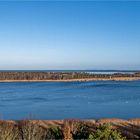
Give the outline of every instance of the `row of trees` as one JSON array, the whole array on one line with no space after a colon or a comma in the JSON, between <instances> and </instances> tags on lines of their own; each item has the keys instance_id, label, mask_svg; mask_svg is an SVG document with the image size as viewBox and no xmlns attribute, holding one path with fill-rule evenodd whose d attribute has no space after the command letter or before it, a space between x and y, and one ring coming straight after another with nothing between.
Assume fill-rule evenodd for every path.
<instances>
[{"instance_id":1,"label":"row of trees","mask_svg":"<svg viewBox=\"0 0 140 140\"><path fill-rule=\"evenodd\" d=\"M89 78L102 78L119 77L134 77L139 76L140 78L140 74L136 73L138 74L122 74L118 73L114 74L98 74L82 72L0 72L0 80L55 80L68 79L72 79Z\"/></svg>"}]
</instances>

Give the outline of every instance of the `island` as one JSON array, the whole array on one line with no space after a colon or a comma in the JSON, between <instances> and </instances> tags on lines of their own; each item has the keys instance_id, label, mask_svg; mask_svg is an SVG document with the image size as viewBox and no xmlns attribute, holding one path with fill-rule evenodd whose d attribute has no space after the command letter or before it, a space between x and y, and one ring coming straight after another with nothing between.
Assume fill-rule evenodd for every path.
<instances>
[{"instance_id":1,"label":"island","mask_svg":"<svg viewBox=\"0 0 140 140\"><path fill-rule=\"evenodd\" d=\"M101 74L86 72L0 72L0 82L39 82L64 82L81 81L96 81L100 80L100 81L104 80L108 81L109 80L119 81L140 80L140 72L128 73L121 73L105 74Z\"/></svg>"}]
</instances>

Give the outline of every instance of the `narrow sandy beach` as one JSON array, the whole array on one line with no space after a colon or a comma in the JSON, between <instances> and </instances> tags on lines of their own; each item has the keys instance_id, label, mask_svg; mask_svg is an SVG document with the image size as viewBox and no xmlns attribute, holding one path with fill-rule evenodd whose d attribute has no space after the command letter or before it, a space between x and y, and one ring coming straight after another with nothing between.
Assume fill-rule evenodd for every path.
<instances>
[{"instance_id":1,"label":"narrow sandy beach","mask_svg":"<svg viewBox=\"0 0 140 140\"><path fill-rule=\"evenodd\" d=\"M140 80L140 77L115 77L111 78L91 78L77 79L72 79L62 80L64 79L60 80L0 80L0 82L74 82L89 81L127 81Z\"/></svg>"}]
</instances>

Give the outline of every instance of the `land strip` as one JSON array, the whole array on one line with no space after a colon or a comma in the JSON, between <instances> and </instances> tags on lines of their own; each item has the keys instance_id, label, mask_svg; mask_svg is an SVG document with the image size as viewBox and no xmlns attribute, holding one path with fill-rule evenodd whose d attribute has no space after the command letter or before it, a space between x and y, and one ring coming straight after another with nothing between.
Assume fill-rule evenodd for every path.
<instances>
[{"instance_id":1,"label":"land strip","mask_svg":"<svg viewBox=\"0 0 140 140\"><path fill-rule=\"evenodd\" d=\"M65 79L57 80L0 80L0 82L77 82L92 81L129 81L140 80L140 77L115 77L111 78L90 78L76 79L71 79L63 80Z\"/></svg>"},{"instance_id":2,"label":"land strip","mask_svg":"<svg viewBox=\"0 0 140 140\"><path fill-rule=\"evenodd\" d=\"M82 81L106 81L110 80L115 81L127 81L136 80L140 80L140 72L131 74L118 73L110 74L99 74L83 72L0 72L0 82L65 82Z\"/></svg>"}]
</instances>

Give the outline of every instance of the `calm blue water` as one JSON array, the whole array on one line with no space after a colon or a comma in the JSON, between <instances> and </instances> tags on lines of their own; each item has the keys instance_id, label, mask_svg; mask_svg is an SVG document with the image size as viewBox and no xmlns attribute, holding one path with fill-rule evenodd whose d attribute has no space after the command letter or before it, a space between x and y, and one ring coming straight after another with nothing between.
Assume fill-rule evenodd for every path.
<instances>
[{"instance_id":1,"label":"calm blue water","mask_svg":"<svg viewBox=\"0 0 140 140\"><path fill-rule=\"evenodd\" d=\"M0 119L23 119L27 118L34 119L66 119L70 118L81 119L87 119L110 118L119 118L126 119L140 117L140 81L94 81L92 82L37 82L5 83L0 83Z\"/></svg>"}]
</instances>

